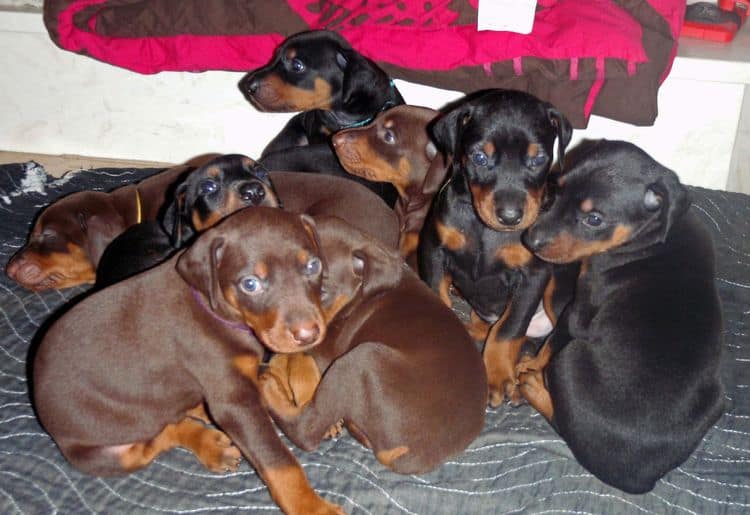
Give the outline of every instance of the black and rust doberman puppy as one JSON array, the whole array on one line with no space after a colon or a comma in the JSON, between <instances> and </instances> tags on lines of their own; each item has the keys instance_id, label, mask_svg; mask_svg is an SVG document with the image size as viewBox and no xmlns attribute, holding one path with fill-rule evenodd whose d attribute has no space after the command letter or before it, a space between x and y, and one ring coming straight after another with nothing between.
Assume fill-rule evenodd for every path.
<instances>
[{"instance_id":1,"label":"black and rust doberman puppy","mask_svg":"<svg viewBox=\"0 0 750 515\"><path fill-rule=\"evenodd\" d=\"M657 480L688 457L723 411L724 397L719 371L722 347L722 316L715 283L714 250L710 234L690 208L689 196L674 172L663 167L636 146L626 142L602 141L587 152L560 180L558 195L549 211L541 215L524 236L525 243L541 258L554 263L583 262L574 300L565 310L537 357L519 363L520 392L558 430L582 465L603 481L630 493L649 492Z\"/></svg>"},{"instance_id":2,"label":"black and rust doberman puppy","mask_svg":"<svg viewBox=\"0 0 750 515\"><path fill-rule=\"evenodd\" d=\"M262 154L261 159L269 153L291 147L319 143L329 143L331 135L342 129L369 123L379 112L396 105L403 104L404 100L387 74L374 63L354 50L345 39L335 32L320 30L300 33L287 38L278 48L271 62L265 66L246 75L239 83L240 90L258 110L273 112L303 112L293 117L281 132L271 141Z\"/></svg>"},{"instance_id":3,"label":"black and rust doberman puppy","mask_svg":"<svg viewBox=\"0 0 750 515\"><path fill-rule=\"evenodd\" d=\"M260 389L279 425L295 444L310 451L341 421L353 436L373 451L379 461L395 472L409 474L428 472L462 451L477 437L483 426L487 400L487 382L481 356L459 319L406 265L399 255L339 220L316 218L317 231L327 269L323 284L325 305L331 304L338 314L329 325L326 340L308 353L274 357L260 379Z\"/></svg>"},{"instance_id":4,"label":"black and rust doberman puppy","mask_svg":"<svg viewBox=\"0 0 750 515\"><path fill-rule=\"evenodd\" d=\"M280 202L271 182L268 172L249 157L237 154L221 155L191 172L175 187L172 201L164 211L161 222L147 221L129 227L109 244L102 255L96 270L96 287L101 288L119 281L162 262L177 250L186 246L195 235L214 225L228 215L242 208L250 206L280 207Z\"/></svg>"},{"instance_id":5,"label":"black and rust doberman puppy","mask_svg":"<svg viewBox=\"0 0 750 515\"><path fill-rule=\"evenodd\" d=\"M324 30L296 34L286 39L278 48L271 62L265 66L246 75L239 83L240 90L258 110L274 112L302 112L294 116L262 152L260 161L269 169L310 171L348 177L366 185L392 206L397 198L397 192L388 184L379 184L347 175L338 163L330 145L331 135L344 128L360 126L370 122L378 113L392 106L403 104L404 100L387 74L374 63L357 52L337 33ZM283 162L298 162L293 168L277 168L279 159Z\"/></svg>"},{"instance_id":6,"label":"black and rust doberman puppy","mask_svg":"<svg viewBox=\"0 0 750 515\"><path fill-rule=\"evenodd\" d=\"M429 123L438 115L437 111L423 107L403 105L391 108L378 114L374 121L363 127L342 130L333 136L332 141L334 149L343 167L351 174L376 182L387 182L395 187L399 195L395 208L400 224L400 249L403 257L416 269L416 253L419 236L433 198L444 181L447 171L443 157L439 155L427 129Z\"/></svg>"},{"instance_id":7,"label":"black and rust doberman puppy","mask_svg":"<svg viewBox=\"0 0 750 515\"><path fill-rule=\"evenodd\" d=\"M301 467L279 437L263 404L255 379L265 346L277 354L309 350L324 340L327 326L320 303L323 268L312 218L268 207L251 207L235 213L199 236L193 245L162 264L87 297L54 322L41 341L33 363L33 397L39 419L70 463L86 473L97 475L123 474L145 466L164 450L183 445L203 455L220 454L215 461L229 469L236 467L237 453L227 453L228 439L204 437L206 429L189 415L204 401L213 420L255 468L277 503L286 514L342 513L339 507L323 500L311 488Z\"/></svg>"},{"instance_id":8,"label":"black and rust doberman puppy","mask_svg":"<svg viewBox=\"0 0 750 515\"><path fill-rule=\"evenodd\" d=\"M140 222L156 220L163 206L169 199L171 185L182 176L211 159L215 155L199 156L183 165L176 166L147 178L136 184L129 184L108 192L90 191L76 192L61 198L44 209L37 218L27 242L9 261L6 268L7 275L24 287L34 291L61 289L94 282L99 259L107 246L114 238L130 226Z\"/></svg>"},{"instance_id":9,"label":"black and rust doberman puppy","mask_svg":"<svg viewBox=\"0 0 750 515\"><path fill-rule=\"evenodd\" d=\"M435 199L421 234L418 250L420 276L451 306L450 287L454 287L472 308L472 335L479 340L486 339L483 355L488 375L491 405L498 406L506 396L516 403L521 400L515 385L515 365L530 321L542 299L551 320L561 308L553 306L557 299L552 278L552 266L535 257L521 243L521 234L536 218L545 200L549 172L553 159L554 143L557 138L560 161L571 138L571 124L555 107L526 93L508 90L484 90L459 100L448 108L434 123L431 128L435 141L448 160L449 178Z\"/></svg>"}]
</instances>

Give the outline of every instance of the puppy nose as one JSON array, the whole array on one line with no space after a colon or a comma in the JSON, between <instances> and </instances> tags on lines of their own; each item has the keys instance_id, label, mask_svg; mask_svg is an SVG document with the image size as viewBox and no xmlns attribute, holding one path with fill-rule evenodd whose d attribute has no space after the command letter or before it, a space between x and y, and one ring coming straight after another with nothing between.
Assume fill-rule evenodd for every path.
<instances>
[{"instance_id":1,"label":"puppy nose","mask_svg":"<svg viewBox=\"0 0 750 515\"><path fill-rule=\"evenodd\" d=\"M260 203L265 196L265 191L262 185L261 185L256 182L243 183L239 188L239 192L243 200L252 202L253 203Z\"/></svg>"},{"instance_id":2,"label":"puppy nose","mask_svg":"<svg viewBox=\"0 0 750 515\"><path fill-rule=\"evenodd\" d=\"M523 214L521 210L517 208L509 207L505 207L500 210L499 217L503 224L510 226L518 225L522 218Z\"/></svg>"},{"instance_id":3,"label":"puppy nose","mask_svg":"<svg viewBox=\"0 0 750 515\"><path fill-rule=\"evenodd\" d=\"M320 335L320 328L316 322L303 322L290 329L295 342L301 346L311 345L317 341Z\"/></svg>"},{"instance_id":4,"label":"puppy nose","mask_svg":"<svg viewBox=\"0 0 750 515\"><path fill-rule=\"evenodd\" d=\"M541 236L531 231L527 231L522 234L522 242L530 251L534 252L539 250L544 246L544 242Z\"/></svg>"},{"instance_id":5,"label":"puppy nose","mask_svg":"<svg viewBox=\"0 0 750 515\"><path fill-rule=\"evenodd\" d=\"M258 89L260 88L260 84L258 80L254 77L248 77L242 80L242 85L246 91L253 95L257 93Z\"/></svg>"}]
</instances>

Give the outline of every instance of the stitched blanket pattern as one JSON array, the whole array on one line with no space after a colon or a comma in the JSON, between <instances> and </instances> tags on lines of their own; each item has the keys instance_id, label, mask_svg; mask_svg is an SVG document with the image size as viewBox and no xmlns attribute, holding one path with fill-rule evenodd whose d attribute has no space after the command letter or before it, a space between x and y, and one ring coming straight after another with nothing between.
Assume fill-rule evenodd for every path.
<instances>
[{"instance_id":1,"label":"stitched blanket pattern","mask_svg":"<svg viewBox=\"0 0 750 515\"><path fill-rule=\"evenodd\" d=\"M746 513L750 510L750 242L750 196L693 188L695 208L712 232L717 244L718 284L725 317L723 376L727 393L727 411L688 460L661 480L653 491L644 495L628 495L603 484L577 464L565 444L531 407L488 409L486 427L466 451L428 475L416 476L392 474L349 435L322 444L316 452L305 453L293 448L314 488L326 498L342 505L351 514L454 514L563 512L568 513L677 513L681 514ZM30 344L39 336L51 314L86 291L85 287L34 294L14 284L3 274L0 278L0 484L0 512L6 514L99 513L238 513L279 512L261 481L245 460L237 472L220 476L206 471L189 452L179 449L164 454L142 471L122 477L97 478L84 475L70 467L36 420L30 403L27 362ZM144 177L155 170L111 169L79 172L66 179L53 180L35 163L0 166L0 255L4 264L24 242L36 212L59 196L80 189L108 189Z\"/></svg>"}]
</instances>

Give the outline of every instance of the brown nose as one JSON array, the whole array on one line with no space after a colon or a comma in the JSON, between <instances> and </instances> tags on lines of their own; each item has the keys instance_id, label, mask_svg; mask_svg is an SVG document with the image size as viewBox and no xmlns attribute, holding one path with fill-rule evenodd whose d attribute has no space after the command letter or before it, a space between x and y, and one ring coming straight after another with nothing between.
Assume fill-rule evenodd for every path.
<instances>
[{"instance_id":1,"label":"brown nose","mask_svg":"<svg viewBox=\"0 0 750 515\"><path fill-rule=\"evenodd\" d=\"M297 324L295 327L291 328L291 332L294 340L299 346L307 346L316 343L321 333L320 326L315 322L309 321Z\"/></svg>"}]
</instances>

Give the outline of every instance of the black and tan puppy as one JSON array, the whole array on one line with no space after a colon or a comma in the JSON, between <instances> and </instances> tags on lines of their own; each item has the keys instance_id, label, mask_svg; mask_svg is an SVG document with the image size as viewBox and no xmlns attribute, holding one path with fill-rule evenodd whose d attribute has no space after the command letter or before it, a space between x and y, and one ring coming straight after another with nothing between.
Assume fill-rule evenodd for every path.
<instances>
[{"instance_id":1,"label":"black and tan puppy","mask_svg":"<svg viewBox=\"0 0 750 515\"><path fill-rule=\"evenodd\" d=\"M174 189L173 198L164 211L160 221L147 221L131 226L113 240L106 248L98 264L96 274L96 287L100 288L119 281L162 262L179 249L184 247L195 235L214 225L226 216L244 207L253 206L280 207L280 202L271 182L268 172L249 157L237 154L230 154L217 157L191 172Z\"/></svg>"},{"instance_id":2,"label":"black and tan puppy","mask_svg":"<svg viewBox=\"0 0 750 515\"><path fill-rule=\"evenodd\" d=\"M240 90L253 105L261 111L278 112L304 111L293 117L283 130L266 147L261 158L272 152L292 147L317 143L329 143L332 134L342 129L367 123L379 112L395 105L403 104L404 100L386 73L374 63L354 50L343 37L334 32L321 30L300 33L287 38L278 48L274 57L268 65L247 74L239 83Z\"/></svg>"},{"instance_id":3,"label":"black and tan puppy","mask_svg":"<svg viewBox=\"0 0 750 515\"><path fill-rule=\"evenodd\" d=\"M199 236L192 246L162 264L87 297L60 317L43 337L33 363L34 404L40 420L70 463L80 470L95 475L123 474L145 466L163 451L180 445L201 427L185 415L204 401L212 418L253 465L284 513L341 513L340 508L321 499L311 488L301 467L278 436L256 388L257 368L265 346L277 354L311 349L325 339L326 324L320 302L323 268L313 220L309 217L266 207L253 207L239 211ZM226 467L231 468L237 457L230 454Z\"/></svg>"},{"instance_id":4,"label":"black and tan puppy","mask_svg":"<svg viewBox=\"0 0 750 515\"><path fill-rule=\"evenodd\" d=\"M487 382L481 356L456 315L405 264L398 254L337 219L317 220L317 230L327 268L323 283L327 315L338 313L331 324L325 341L302 358L298 355L275 356L261 378L261 390L282 430L300 447L307 450L315 449L333 425L341 421L351 434L373 451L380 462L395 472L409 474L430 471L465 449L482 430L487 399Z\"/></svg>"},{"instance_id":5,"label":"black and tan puppy","mask_svg":"<svg viewBox=\"0 0 750 515\"><path fill-rule=\"evenodd\" d=\"M571 137L571 126L565 117L552 105L524 92L504 90L485 90L461 99L448 108L431 126L435 141L448 160L449 179L436 197L420 237L418 252L420 276L450 305L449 287L453 286L471 306L474 323L470 329L476 339L486 339L484 354L490 390L490 404L500 405L505 395L515 402L521 400L515 385L515 366L529 323L542 299L548 315L553 321L567 295L557 298L555 284L552 266L533 256L521 243L521 234L537 217L543 204L556 140L560 160Z\"/></svg>"},{"instance_id":6,"label":"black and tan puppy","mask_svg":"<svg viewBox=\"0 0 750 515\"><path fill-rule=\"evenodd\" d=\"M559 181L558 196L548 212L542 214L523 238L538 257L553 263L583 262L574 300L566 309L537 357L519 363L521 393L557 429L581 464L606 483L631 493L651 491L656 481L687 458L723 411L724 395L720 377L722 317L715 281L713 244L708 231L690 208L689 196L674 173L660 165L640 149L626 142L604 141L593 147Z\"/></svg>"},{"instance_id":7,"label":"black and tan puppy","mask_svg":"<svg viewBox=\"0 0 750 515\"><path fill-rule=\"evenodd\" d=\"M428 108L406 105L391 108L378 114L373 122L360 128L345 129L335 134L332 139L334 149L342 165L349 173L372 181L390 183L397 189L399 197L395 206L400 225L400 247L402 256L416 268L416 252L419 235L433 198L443 182L447 171L443 159L431 139L427 129L429 123L437 116L438 112Z\"/></svg>"}]
</instances>

